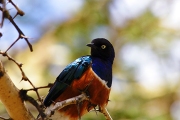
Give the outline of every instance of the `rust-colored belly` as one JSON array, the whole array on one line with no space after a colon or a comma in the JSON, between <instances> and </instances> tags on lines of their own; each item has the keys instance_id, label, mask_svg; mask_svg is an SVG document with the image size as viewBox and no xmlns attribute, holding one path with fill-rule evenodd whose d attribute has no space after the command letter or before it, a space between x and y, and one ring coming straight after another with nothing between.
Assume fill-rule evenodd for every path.
<instances>
[{"instance_id":1,"label":"rust-colored belly","mask_svg":"<svg viewBox=\"0 0 180 120\"><path fill-rule=\"evenodd\" d=\"M106 81L101 80L93 71L91 68L87 68L89 69L84 73L80 79L78 79L74 80L70 86L62 93L60 97L57 98L55 102L61 101L80 95L82 91L86 92L90 99L90 103L89 101L84 101L80 104L79 108L80 112L80 116L81 116L86 113L94 107L91 105L98 105L102 107L106 106L108 102L110 90L110 88L108 88L105 82ZM68 116L73 120L79 119L78 118L78 109L77 105L69 105L58 111L60 112L66 116ZM83 91L85 90L87 90L88 91Z\"/></svg>"}]
</instances>

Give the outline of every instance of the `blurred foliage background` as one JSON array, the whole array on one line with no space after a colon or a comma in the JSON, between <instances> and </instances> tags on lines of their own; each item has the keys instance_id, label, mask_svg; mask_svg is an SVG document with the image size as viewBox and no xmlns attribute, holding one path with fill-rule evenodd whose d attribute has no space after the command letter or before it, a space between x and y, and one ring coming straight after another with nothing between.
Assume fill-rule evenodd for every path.
<instances>
[{"instance_id":1,"label":"blurred foliage background","mask_svg":"<svg viewBox=\"0 0 180 120\"><path fill-rule=\"evenodd\" d=\"M25 16L15 18L16 22L23 31L30 39L30 41L33 45L34 51L30 52L24 40L20 40L9 52L16 60L23 63L23 68L26 74L33 83L37 86L42 86L53 82L65 66L80 56L89 54L90 49L85 46L93 39L100 37L107 38L114 46L116 54L113 71L113 80L112 91L110 97L110 101L107 108L114 120L180 120L180 46L179 35L180 37L180 17L179 13L180 9L180 1L176 0L146 0L142 1L134 0L54 0L49 1L47 0L42 1L28 0L24 1L20 0L16 0L15 3L25 12ZM13 81L19 89L27 89L32 87L27 82L21 81L21 74L16 65L0 55L0 59L5 63L5 67ZM3 28L0 31L3 35L0 39L0 50L6 50L9 45L16 39L17 35L16 31L8 21L5 21ZM85 115L82 120L100 120L105 118L99 113L92 112ZM0 115L6 116L6 111L0 102ZM39 91L42 97L47 95L48 89L43 89ZM15 14L14 10L7 4L11 14ZM34 92L29 92L29 94L37 98ZM36 110L30 104L29 109Z\"/></svg>"}]
</instances>

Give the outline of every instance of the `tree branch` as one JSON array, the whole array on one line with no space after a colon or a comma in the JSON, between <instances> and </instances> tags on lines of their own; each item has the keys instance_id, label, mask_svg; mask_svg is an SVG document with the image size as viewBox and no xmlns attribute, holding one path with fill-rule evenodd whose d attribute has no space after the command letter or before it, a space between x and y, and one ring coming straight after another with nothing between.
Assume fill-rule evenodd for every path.
<instances>
[{"instance_id":1,"label":"tree branch","mask_svg":"<svg viewBox=\"0 0 180 120\"><path fill-rule=\"evenodd\" d=\"M6 5L4 1L3 2L3 7L0 6L0 10L2 11L2 20L0 24L0 27L4 26L3 25L4 19L6 18L10 21L17 31L19 35L18 37L6 51L7 52L18 40L23 38L27 43L29 47L31 52L33 51L32 45L30 43L28 39L19 27L14 21L10 14L9 15L9 11L6 9ZM17 7L12 1L13 0L9 0L10 3L15 7L17 11L17 15L14 16L17 16L19 14L21 16L25 15L24 14L24 12Z\"/></svg>"},{"instance_id":2,"label":"tree branch","mask_svg":"<svg viewBox=\"0 0 180 120\"><path fill-rule=\"evenodd\" d=\"M22 76L22 80L27 81L28 81L33 88L37 95L39 101L42 103L42 100L38 92L38 88L37 90L36 87L34 85L29 79L26 75L22 68L22 65L24 64L20 63L19 63L9 55L8 54L7 52L0 51L0 55L1 53L2 55L7 57L8 59L12 61L17 65L21 72Z\"/></svg>"},{"instance_id":3,"label":"tree branch","mask_svg":"<svg viewBox=\"0 0 180 120\"><path fill-rule=\"evenodd\" d=\"M107 120L113 120L106 108L104 107L105 108L100 108L100 111L99 112L103 113L106 119Z\"/></svg>"},{"instance_id":4,"label":"tree branch","mask_svg":"<svg viewBox=\"0 0 180 120\"><path fill-rule=\"evenodd\" d=\"M13 83L7 74L5 70L1 61L0 62L0 99L1 101L4 105L8 113L13 120L35 120L33 116L31 114L26 108L23 102L19 96L19 91Z\"/></svg>"},{"instance_id":5,"label":"tree branch","mask_svg":"<svg viewBox=\"0 0 180 120\"><path fill-rule=\"evenodd\" d=\"M48 110L46 114L47 117L51 117L49 116L53 115L53 113L57 110L61 109L66 106L72 104L76 104L82 102L84 100L89 100L89 98L84 94L86 93L82 93L81 95L71 98L68 99L60 102L58 102L52 107L54 108L48 109Z\"/></svg>"},{"instance_id":6,"label":"tree branch","mask_svg":"<svg viewBox=\"0 0 180 120\"><path fill-rule=\"evenodd\" d=\"M72 98L70 98L66 100L59 102L55 103L55 105L51 108L47 108L46 115L46 117L51 117L54 113L55 111L63 108L66 106L73 104L77 104L85 100L89 100L89 98L83 91L83 93L79 95ZM103 108L99 108L99 110L94 109L96 110L94 111L98 111L102 113L103 113L106 119L107 120L113 120L112 118L105 107Z\"/></svg>"},{"instance_id":7,"label":"tree branch","mask_svg":"<svg viewBox=\"0 0 180 120\"><path fill-rule=\"evenodd\" d=\"M43 106L38 104L38 102L32 97L28 95L27 94L28 91L26 90L21 89L19 92L20 96L22 100L30 102L33 106L35 106L39 113L39 114L43 119L44 120L44 119L46 116L44 113Z\"/></svg>"}]
</instances>

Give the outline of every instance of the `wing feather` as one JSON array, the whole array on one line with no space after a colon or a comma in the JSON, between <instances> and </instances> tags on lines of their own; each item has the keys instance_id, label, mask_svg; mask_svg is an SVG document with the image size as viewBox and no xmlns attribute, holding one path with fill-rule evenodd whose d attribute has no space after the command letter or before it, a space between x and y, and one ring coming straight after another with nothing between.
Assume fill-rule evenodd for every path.
<instances>
[{"instance_id":1,"label":"wing feather","mask_svg":"<svg viewBox=\"0 0 180 120\"><path fill-rule=\"evenodd\" d=\"M84 56L82 57L81 57L77 59L73 62L71 63L67 66L66 67L60 74L56 79L55 83L54 84L50 89L49 92L44 101L44 105L47 107L48 106L60 96L67 87L68 86L71 84L74 79L79 79L82 75L87 69L91 64L91 60L92 61L90 56Z\"/></svg>"}]
</instances>

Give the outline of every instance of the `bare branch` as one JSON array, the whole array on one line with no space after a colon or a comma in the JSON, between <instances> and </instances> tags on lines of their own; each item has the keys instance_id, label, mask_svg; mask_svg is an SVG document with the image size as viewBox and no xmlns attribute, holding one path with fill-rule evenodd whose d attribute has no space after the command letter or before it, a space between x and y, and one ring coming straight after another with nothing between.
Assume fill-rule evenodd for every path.
<instances>
[{"instance_id":1,"label":"bare branch","mask_svg":"<svg viewBox=\"0 0 180 120\"><path fill-rule=\"evenodd\" d=\"M28 81L33 88L36 93L38 97L38 99L42 104L42 100L38 92L38 88L37 90L36 87L34 85L29 79L26 75L22 68L23 63L22 65L22 63L18 63L17 61L7 54L7 52L4 52L0 51L0 55L1 53L2 55L7 57L8 59L12 61L17 65L21 72L22 76L22 80Z\"/></svg>"},{"instance_id":2,"label":"bare branch","mask_svg":"<svg viewBox=\"0 0 180 120\"><path fill-rule=\"evenodd\" d=\"M12 0L8 0L9 2L10 3L16 8L17 12L16 16L17 15L20 14L18 15L23 16L25 13L17 7L17 4L16 6Z\"/></svg>"},{"instance_id":3,"label":"bare branch","mask_svg":"<svg viewBox=\"0 0 180 120\"><path fill-rule=\"evenodd\" d=\"M3 9L6 9L6 5L4 1L5 0L1 0L2 6L3 8L0 7L0 9L3 13ZM3 27L4 19L4 14L2 14L1 23L0 22L0 27Z\"/></svg>"},{"instance_id":4,"label":"bare branch","mask_svg":"<svg viewBox=\"0 0 180 120\"><path fill-rule=\"evenodd\" d=\"M53 86L53 83L49 83L49 84L45 86L37 87L34 89L35 88L30 89L26 89L26 91L36 91L37 88L37 90L40 89L49 88Z\"/></svg>"},{"instance_id":5,"label":"bare branch","mask_svg":"<svg viewBox=\"0 0 180 120\"><path fill-rule=\"evenodd\" d=\"M103 113L106 119L107 120L113 120L109 113L105 107L102 108L101 107L99 112Z\"/></svg>"},{"instance_id":6,"label":"bare branch","mask_svg":"<svg viewBox=\"0 0 180 120\"><path fill-rule=\"evenodd\" d=\"M85 100L88 100L89 102L89 98L83 91L82 94L74 97L72 98L70 98L66 100L59 102L55 103L55 105L51 108L47 108L46 116L49 117L51 117L54 113L55 111L63 108L66 106L73 104L77 104ZM109 113L105 107L100 107L99 110L94 109L96 110L94 111L98 111L102 113L103 113L106 119L107 120L113 120Z\"/></svg>"},{"instance_id":7,"label":"bare branch","mask_svg":"<svg viewBox=\"0 0 180 120\"><path fill-rule=\"evenodd\" d=\"M9 12L6 8L6 6L4 2L3 3L3 7L0 7L0 9L2 12L2 13L1 28L3 25L4 19L7 18L12 24L15 28L19 34L18 38L14 41L16 42L11 43L13 44L5 51L7 52L18 40L24 38L27 43L30 49L30 51L34 51L33 50L32 46L27 38L28 37L24 37L25 35L24 34L18 26L14 21L10 14L9 13ZM13 0L9 0L10 3L16 8L17 12L17 14L19 14L21 16L25 15L24 14L24 12L17 7L12 1Z\"/></svg>"},{"instance_id":8,"label":"bare branch","mask_svg":"<svg viewBox=\"0 0 180 120\"><path fill-rule=\"evenodd\" d=\"M52 107L54 108L49 109L46 114L48 118L49 117L52 115L53 115L53 113L57 110L62 109L62 108L71 104L76 104L82 102L84 100L89 100L89 98L85 95L87 94L83 93L81 95L71 98L68 99L60 102L58 102Z\"/></svg>"},{"instance_id":9,"label":"bare branch","mask_svg":"<svg viewBox=\"0 0 180 120\"><path fill-rule=\"evenodd\" d=\"M8 16L9 21L13 24L13 25L16 29L18 31L19 35L15 42L14 41L13 45L20 39L24 38L28 45L30 49L30 51L33 51L32 45L30 43L27 38L28 37L24 37L25 35L24 34L14 21L12 17L9 15ZM9 47L8 51L10 49ZM11 47L12 47L12 46L11 45Z\"/></svg>"}]
</instances>

